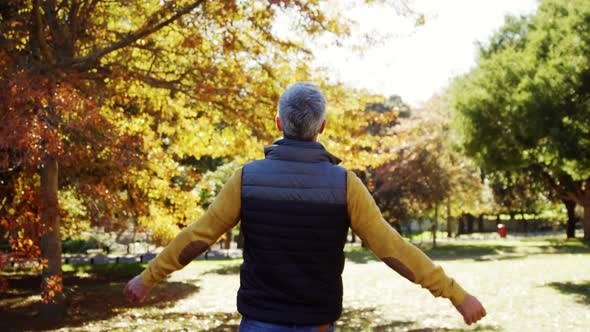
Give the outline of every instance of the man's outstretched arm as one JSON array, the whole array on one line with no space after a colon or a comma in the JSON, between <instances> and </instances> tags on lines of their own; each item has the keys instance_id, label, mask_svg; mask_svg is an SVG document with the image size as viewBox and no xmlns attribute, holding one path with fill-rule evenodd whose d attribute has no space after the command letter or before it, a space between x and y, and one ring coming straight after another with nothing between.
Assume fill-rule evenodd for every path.
<instances>
[{"instance_id":1,"label":"man's outstretched arm","mask_svg":"<svg viewBox=\"0 0 590 332\"><path fill-rule=\"evenodd\" d=\"M436 266L424 253L402 237L384 220L380 211L374 200L364 185L354 173L349 171L347 175L347 199L348 211L353 231L365 242L371 251L391 268L410 281L428 289L435 296L448 298L462 315L467 324L474 323L486 315L485 310L476 298L470 295L455 281L446 275L444 271L440 266Z\"/></svg>"},{"instance_id":2,"label":"man's outstretched arm","mask_svg":"<svg viewBox=\"0 0 590 332\"><path fill-rule=\"evenodd\" d=\"M124 291L127 298L130 302L141 302L156 283L165 278L174 271L179 270L205 251L230 229L236 225L240 217L240 203L241 178L242 168L235 171L202 217L188 226L174 238L158 256L150 262L146 269L127 284Z\"/></svg>"}]
</instances>

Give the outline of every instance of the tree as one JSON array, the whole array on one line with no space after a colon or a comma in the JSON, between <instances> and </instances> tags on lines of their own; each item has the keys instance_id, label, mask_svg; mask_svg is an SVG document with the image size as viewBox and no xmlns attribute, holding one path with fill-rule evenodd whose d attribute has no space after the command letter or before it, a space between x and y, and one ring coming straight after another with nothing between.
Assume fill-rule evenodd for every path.
<instances>
[{"instance_id":1,"label":"tree","mask_svg":"<svg viewBox=\"0 0 590 332\"><path fill-rule=\"evenodd\" d=\"M225 183L239 166L235 159L218 167L213 171L206 172L199 183L192 191L197 194L202 207L205 209L211 204ZM230 249L230 245L232 238L232 231L231 229L225 234L224 245L224 249Z\"/></svg>"},{"instance_id":2,"label":"tree","mask_svg":"<svg viewBox=\"0 0 590 332\"><path fill-rule=\"evenodd\" d=\"M472 71L455 81L452 88L451 103L455 113L455 129L458 134L458 142L465 154L475 159L480 166L488 172L525 170L539 174L564 199L578 203L584 208L584 239L590 239L590 142L587 138L590 133L590 60L587 55L590 51L590 30L587 23L590 16L590 3L582 0L570 0L566 1L546 0L541 3L536 14L526 19L507 19L507 25L491 41L489 46L483 48L478 64Z\"/></svg>"},{"instance_id":3,"label":"tree","mask_svg":"<svg viewBox=\"0 0 590 332\"><path fill-rule=\"evenodd\" d=\"M82 220L114 230L140 226L151 231L156 242L165 243L185 225L203 214L199 196L190 193L203 174L234 158L240 162L260 157L260 146L272 142L274 125L272 121L280 91L294 81L312 79L312 74L308 64L313 55L305 47L304 40L328 33L339 39L347 35L347 21L335 13L328 13L315 1L258 1L254 2L186 0L111 1L97 0L62 1L11 0L0 3L0 145L0 227L8 234L12 258L24 260L41 258L43 269L43 318L60 319L64 312L61 277L60 216L71 225L73 215L82 213ZM335 150L350 152L349 163L353 165L379 161L376 154L368 154L363 147L377 144L358 132L359 141L347 150L347 141L328 140ZM354 120L373 121L363 115L358 117L355 103L340 108L339 113L350 113L350 122L332 128L334 133L353 127ZM295 38L278 37L273 28L278 15L287 15ZM358 93L341 100L339 106L353 100L361 101L370 94ZM330 99L349 91L333 84L329 90ZM68 199L80 204L59 204L59 191L70 193Z\"/></svg>"},{"instance_id":4,"label":"tree","mask_svg":"<svg viewBox=\"0 0 590 332\"><path fill-rule=\"evenodd\" d=\"M498 208L497 213L506 213L510 215L511 220L514 220L517 213L523 215L522 226L524 231L527 231L527 225L524 213L533 214L538 214L542 208L544 204L550 203L543 197L543 185L529 172L523 172L518 173L504 172L498 172L486 175L486 179L491 187L495 203Z\"/></svg>"},{"instance_id":5,"label":"tree","mask_svg":"<svg viewBox=\"0 0 590 332\"><path fill-rule=\"evenodd\" d=\"M451 232L451 216L474 210L481 195L481 182L478 169L467 160L456 153L448 143L448 116L445 115L448 110L443 97L435 96L421 109L413 110L409 118L401 120L399 125L395 129L395 133L403 138L402 144L398 145L395 157L374 169L371 174L375 189L375 198L385 215L393 221L398 223L410 217L422 217L434 213L434 231L435 231L441 205L447 206L447 233Z\"/></svg>"},{"instance_id":6,"label":"tree","mask_svg":"<svg viewBox=\"0 0 590 332\"><path fill-rule=\"evenodd\" d=\"M208 156L216 158L237 154L247 158L258 145L256 140L268 138L267 130L279 89L292 79L287 73L299 70L305 73L309 52L299 44L276 37L271 31L276 14L290 8L303 23L293 28L309 36L325 31L341 35L343 26L335 17L323 14L318 3L277 1L255 3L188 1L47 1L4 1L0 6L1 23L0 44L0 124L0 172L2 179L1 226L8 231L14 257L25 259L40 257L43 267L43 300L42 317L59 320L64 314L61 274L60 215L67 212L61 209L57 198L59 188L71 189L86 206L94 222L127 220L150 227L163 242L202 211L182 179L197 182L199 177L189 165Z\"/></svg>"}]
</instances>

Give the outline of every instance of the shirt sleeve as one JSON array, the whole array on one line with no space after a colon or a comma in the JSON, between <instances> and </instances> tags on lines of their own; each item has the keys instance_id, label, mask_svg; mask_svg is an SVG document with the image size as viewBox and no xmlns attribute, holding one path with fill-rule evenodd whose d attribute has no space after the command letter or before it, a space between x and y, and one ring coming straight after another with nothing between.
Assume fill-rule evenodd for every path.
<instances>
[{"instance_id":1,"label":"shirt sleeve","mask_svg":"<svg viewBox=\"0 0 590 332\"><path fill-rule=\"evenodd\" d=\"M224 234L237 224L240 218L241 200L241 182L242 168L238 168L233 174L209 207L204 215L189 225L175 237L157 257L150 262L145 270L140 274L144 284L151 287L175 271L180 269L206 250Z\"/></svg>"},{"instance_id":2,"label":"shirt sleeve","mask_svg":"<svg viewBox=\"0 0 590 332\"><path fill-rule=\"evenodd\" d=\"M390 267L407 279L428 289L434 296L448 298L455 305L461 304L467 294L458 283L446 275L443 269L432 262L423 252L403 238L400 234L385 221L377 205L365 186L355 174L349 171L347 175L347 205L352 229L367 245L370 250Z\"/></svg>"}]
</instances>

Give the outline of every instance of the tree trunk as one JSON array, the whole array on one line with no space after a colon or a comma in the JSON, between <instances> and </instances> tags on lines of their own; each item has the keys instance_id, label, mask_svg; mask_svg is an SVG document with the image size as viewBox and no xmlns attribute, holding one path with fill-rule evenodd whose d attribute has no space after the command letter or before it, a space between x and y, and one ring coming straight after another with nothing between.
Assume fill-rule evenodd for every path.
<instances>
[{"instance_id":1,"label":"tree trunk","mask_svg":"<svg viewBox=\"0 0 590 332\"><path fill-rule=\"evenodd\" d=\"M232 240L232 231L231 229L227 232L226 233L226 238L224 242L224 249L230 249Z\"/></svg>"},{"instance_id":2,"label":"tree trunk","mask_svg":"<svg viewBox=\"0 0 590 332\"><path fill-rule=\"evenodd\" d=\"M452 236L452 228L451 219L450 202L450 198L447 198L447 235L450 239Z\"/></svg>"},{"instance_id":3,"label":"tree trunk","mask_svg":"<svg viewBox=\"0 0 590 332\"><path fill-rule=\"evenodd\" d=\"M60 230L60 221L58 209L58 165L56 160L48 156L47 159L41 170L41 222L48 227L40 239L41 257L47 264L43 267L42 276L42 296L44 304L41 306L39 315L42 320L57 322L65 319L65 304L63 292L62 263L61 256L62 252Z\"/></svg>"},{"instance_id":4,"label":"tree trunk","mask_svg":"<svg viewBox=\"0 0 590 332\"><path fill-rule=\"evenodd\" d=\"M586 241L590 241L590 204L585 204L584 207L583 227L584 232L583 239Z\"/></svg>"},{"instance_id":5,"label":"tree trunk","mask_svg":"<svg viewBox=\"0 0 590 332\"><path fill-rule=\"evenodd\" d=\"M483 223L484 215L482 214L481 213L478 217L478 232L483 232Z\"/></svg>"},{"instance_id":6,"label":"tree trunk","mask_svg":"<svg viewBox=\"0 0 590 332\"><path fill-rule=\"evenodd\" d=\"M577 220L577 218L575 212L576 202L572 200L562 200L562 201L566 207L567 213L567 218L566 237L569 238L575 238L575 228Z\"/></svg>"},{"instance_id":7,"label":"tree trunk","mask_svg":"<svg viewBox=\"0 0 590 332\"><path fill-rule=\"evenodd\" d=\"M439 205L437 204L436 203L435 207L433 224L432 225L433 244L433 248L437 247L436 246L436 235L438 228L438 213Z\"/></svg>"},{"instance_id":8,"label":"tree trunk","mask_svg":"<svg viewBox=\"0 0 590 332\"><path fill-rule=\"evenodd\" d=\"M462 213L459 218L458 223L458 227L457 236L464 234L465 234L465 215L466 214Z\"/></svg>"},{"instance_id":9,"label":"tree trunk","mask_svg":"<svg viewBox=\"0 0 590 332\"><path fill-rule=\"evenodd\" d=\"M237 248L239 249L243 249L244 243L244 236L241 225L241 221L240 224L239 231L238 235L237 242Z\"/></svg>"},{"instance_id":10,"label":"tree trunk","mask_svg":"<svg viewBox=\"0 0 590 332\"><path fill-rule=\"evenodd\" d=\"M468 234L472 234L474 230L474 221L475 217L471 214L467 214L466 219L467 217L467 232Z\"/></svg>"}]
</instances>

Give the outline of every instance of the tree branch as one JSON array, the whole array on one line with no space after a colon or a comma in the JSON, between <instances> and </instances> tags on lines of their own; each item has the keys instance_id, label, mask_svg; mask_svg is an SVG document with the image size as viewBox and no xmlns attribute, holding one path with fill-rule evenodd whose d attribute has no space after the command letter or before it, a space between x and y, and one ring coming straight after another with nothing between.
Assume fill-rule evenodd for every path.
<instances>
[{"instance_id":1,"label":"tree branch","mask_svg":"<svg viewBox=\"0 0 590 332\"><path fill-rule=\"evenodd\" d=\"M40 50L40 54L42 58L49 63L53 63L53 58L48 45L45 39L45 35L43 31L44 26L42 17L40 9L40 0L35 0L33 4L32 15L33 15L33 19L35 23L35 36L37 40Z\"/></svg>"},{"instance_id":2,"label":"tree branch","mask_svg":"<svg viewBox=\"0 0 590 332\"><path fill-rule=\"evenodd\" d=\"M125 47L167 26L176 20L194 9L204 2L204 0L199 0L182 8L172 16L152 26L145 26L137 31L128 34L120 40L109 46L77 59L73 59L65 66L80 67L87 69L91 68L100 58L112 52ZM162 13L160 12L154 14L157 15Z\"/></svg>"},{"instance_id":3,"label":"tree branch","mask_svg":"<svg viewBox=\"0 0 590 332\"><path fill-rule=\"evenodd\" d=\"M558 183L553 175L548 172L543 166L539 166L535 167L532 167L533 170L539 172L547 185L551 188L563 199L579 202L579 200L575 192L574 184L564 180L566 180L563 176L556 178L560 181ZM564 182L568 182L567 184Z\"/></svg>"}]
</instances>

